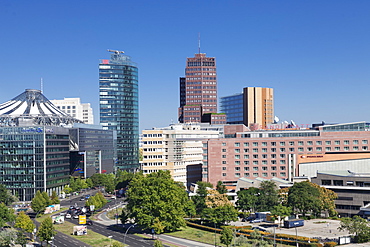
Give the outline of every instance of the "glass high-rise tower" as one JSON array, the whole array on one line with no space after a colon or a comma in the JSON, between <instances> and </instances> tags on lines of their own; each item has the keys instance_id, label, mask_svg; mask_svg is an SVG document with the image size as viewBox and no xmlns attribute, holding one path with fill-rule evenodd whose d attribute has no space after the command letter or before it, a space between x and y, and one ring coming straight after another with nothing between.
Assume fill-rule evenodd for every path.
<instances>
[{"instance_id":1,"label":"glass high-rise tower","mask_svg":"<svg viewBox=\"0 0 370 247\"><path fill-rule=\"evenodd\" d=\"M116 169L134 170L139 168L139 157L138 152L139 130L138 107L138 69L136 63L132 62L130 56L124 55L124 51L107 50L112 53L110 59L101 59L99 66L100 110L100 122L104 129L115 130L117 133L117 150Z\"/></svg>"}]
</instances>

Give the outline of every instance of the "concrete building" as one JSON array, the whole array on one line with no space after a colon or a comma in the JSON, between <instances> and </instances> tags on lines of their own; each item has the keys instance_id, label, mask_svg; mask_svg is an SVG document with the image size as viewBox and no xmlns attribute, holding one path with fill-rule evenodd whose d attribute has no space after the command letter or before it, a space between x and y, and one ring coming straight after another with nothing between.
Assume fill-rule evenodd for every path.
<instances>
[{"instance_id":1,"label":"concrete building","mask_svg":"<svg viewBox=\"0 0 370 247\"><path fill-rule=\"evenodd\" d=\"M66 113L74 118L81 120L83 123L88 124L94 124L94 120L93 111L91 106L90 103L82 103L80 102L80 98L65 98L62 100L50 100L52 104L53 104L58 107L57 108Z\"/></svg>"},{"instance_id":2,"label":"concrete building","mask_svg":"<svg viewBox=\"0 0 370 247\"><path fill-rule=\"evenodd\" d=\"M227 115L227 120L225 121L229 124L243 124L249 127L253 124L258 124L262 128L266 128L267 124L272 124L274 121L274 105L273 88L247 87L243 89L243 93L230 96L226 96L221 98L221 111Z\"/></svg>"},{"instance_id":3,"label":"concrete building","mask_svg":"<svg viewBox=\"0 0 370 247\"><path fill-rule=\"evenodd\" d=\"M210 121L209 115L204 118L205 114L217 113L217 80L216 61L215 57L206 57L206 53L198 53L192 58L187 58L185 72L185 77L180 77L180 106L178 110L178 119L180 123L196 123ZM226 123L226 117L217 119L222 124Z\"/></svg>"},{"instance_id":4,"label":"concrete building","mask_svg":"<svg viewBox=\"0 0 370 247\"><path fill-rule=\"evenodd\" d=\"M369 152L370 132L369 124L365 122L356 123L325 125L310 129L292 128L281 130L264 130L252 131L243 125L226 125L224 129L225 138L220 138L204 140L203 157L203 169L202 180L215 184L219 181L223 181L226 184L235 184L238 179L242 177L251 178L261 177L267 179L275 177L292 181L294 176L302 176L308 174L309 168L300 169L301 156L321 156L352 153L354 157L358 154L357 159L352 159L351 164L356 163L356 167L366 170L370 170L370 164L361 160L366 159ZM336 163L332 162L327 165L325 169L335 170ZM347 169L352 169L349 163ZM348 157L341 160L350 160Z\"/></svg>"},{"instance_id":5,"label":"concrete building","mask_svg":"<svg viewBox=\"0 0 370 247\"><path fill-rule=\"evenodd\" d=\"M145 175L147 174L161 170L169 170L175 181L181 182L188 186L192 183L201 180L201 172L203 153L203 146L202 141L206 139L219 138L223 133L223 126L213 126L206 124L173 124L168 127L162 128L154 128L150 130L142 130L142 141L143 159L141 162L141 169Z\"/></svg>"},{"instance_id":6,"label":"concrete building","mask_svg":"<svg viewBox=\"0 0 370 247\"><path fill-rule=\"evenodd\" d=\"M112 53L110 59L101 59L99 66L99 79L100 101L100 124L107 130L112 130L117 132L117 160L115 165L118 169L122 169L134 171L139 168L138 146L139 138L138 94L138 67L131 59L131 57L124 55L122 51L108 50Z\"/></svg>"}]
</instances>

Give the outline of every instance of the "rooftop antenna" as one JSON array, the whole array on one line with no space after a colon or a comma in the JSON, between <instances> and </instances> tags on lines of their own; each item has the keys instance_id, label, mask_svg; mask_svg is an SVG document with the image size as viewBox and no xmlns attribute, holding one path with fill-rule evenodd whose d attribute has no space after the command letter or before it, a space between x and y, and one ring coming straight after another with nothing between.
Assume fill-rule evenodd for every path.
<instances>
[{"instance_id":1,"label":"rooftop antenna","mask_svg":"<svg viewBox=\"0 0 370 247\"><path fill-rule=\"evenodd\" d=\"M41 94L42 92L43 94L43 79L41 76L40 81Z\"/></svg>"},{"instance_id":2,"label":"rooftop antenna","mask_svg":"<svg viewBox=\"0 0 370 247\"><path fill-rule=\"evenodd\" d=\"M198 34L198 52L200 55L200 31Z\"/></svg>"}]
</instances>

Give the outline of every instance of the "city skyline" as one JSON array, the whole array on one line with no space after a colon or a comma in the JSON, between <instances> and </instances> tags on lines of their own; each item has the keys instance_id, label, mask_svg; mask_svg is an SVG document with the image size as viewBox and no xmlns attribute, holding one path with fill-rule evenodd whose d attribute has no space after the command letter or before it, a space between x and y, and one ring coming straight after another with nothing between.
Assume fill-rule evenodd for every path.
<instances>
[{"instance_id":1,"label":"city skyline","mask_svg":"<svg viewBox=\"0 0 370 247\"><path fill-rule=\"evenodd\" d=\"M113 9L102 2L92 1L87 4L69 1L61 3L42 1L36 3L4 1L1 5L0 12L1 27L4 33L0 50L3 57L1 64L3 81L0 96L1 103L27 88L40 89L40 77L44 82L43 89L50 99L58 99L80 97L82 102L91 103L95 113L99 111L99 87L97 65L100 58L106 57L107 49L123 50L139 65L139 107L140 129L168 126L171 122L177 122L178 92L178 78L184 75L185 60L198 52L198 32L201 36L201 52L217 59L218 69L218 98L230 95L245 87L274 87L275 113L281 120L294 120L298 125L324 121L330 123L369 121L366 90L370 88L369 57L370 49L368 45L370 37L365 25L370 21L367 11L370 6L368 1L317 1L303 2L291 1L279 2L230 1L226 2L194 1L181 2L163 1L154 3L150 1L116 2ZM183 13L193 13L191 18Z\"/></svg>"}]
</instances>

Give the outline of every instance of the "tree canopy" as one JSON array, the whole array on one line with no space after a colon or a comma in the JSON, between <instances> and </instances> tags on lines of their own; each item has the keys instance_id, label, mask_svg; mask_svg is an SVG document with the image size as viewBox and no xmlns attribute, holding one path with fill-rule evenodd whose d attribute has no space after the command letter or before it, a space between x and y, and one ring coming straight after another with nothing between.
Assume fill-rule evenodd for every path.
<instances>
[{"instance_id":1,"label":"tree canopy","mask_svg":"<svg viewBox=\"0 0 370 247\"><path fill-rule=\"evenodd\" d=\"M346 217L341 219L340 227L338 229L341 231L347 230L350 234L354 234L355 236L355 242L362 243L369 242L370 240L370 227L368 221L356 215L352 218L350 218Z\"/></svg>"},{"instance_id":2,"label":"tree canopy","mask_svg":"<svg viewBox=\"0 0 370 247\"><path fill-rule=\"evenodd\" d=\"M260 194L259 189L254 187L250 187L250 188L245 190L241 190L237 192L238 199L236 203L236 204L239 209L240 210L244 212L249 211L255 211L256 204L258 199L258 195Z\"/></svg>"},{"instance_id":3,"label":"tree canopy","mask_svg":"<svg viewBox=\"0 0 370 247\"><path fill-rule=\"evenodd\" d=\"M18 198L15 196L11 194L10 190L8 190L4 184L0 184L0 204L1 202L3 203L7 206L11 205L14 202L18 201Z\"/></svg>"},{"instance_id":4,"label":"tree canopy","mask_svg":"<svg viewBox=\"0 0 370 247\"><path fill-rule=\"evenodd\" d=\"M18 215L16 219L14 227L19 228L28 233L32 233L35 228L35 225L29 216L24 213L24 211L21 211Z\"/></svg>"},{"instance_id":5,"label":"tree canopy","mask_svg":"<svg viewBox=\"0 0 370 247\"><path fill-rule=\"evenodd\" d=\"M51 217L47 217L42 221L37 233L37 235L41 241L48 241L52 240L52 236L53 238L57 233L52 222L52 221Z\"/></svg>"},{"instance_id":6,"label":"tree canopy","mask_svg":"<svg viewBox=\"0 0 370 247\"><path fill-rule=\"evenodd\" d=\"M1 202L0 205L0 227L2 227L8 222L13 222L15 219L14 210L12 208L8 208L5 204L6 203Z\"/></svg>"},{"instance_id":7,"label":"tree canopy","mask_svg":"<svg viewBox=\"0 0 370 247\"><path fill-rule=\"evenodd\" d=\"M259 189L259 195L257 201L257 210L260 211L268 211L272 209L275 206L279 204L279 198L277 185L272 181L267 181L269 180L261 182Z\"/></svg>"},{"instance_id":8,"label":"tree canopy","mask_svg":"<svg viewBox=\"0 0 370 247\"><path fill-rule=\"evenodd\" d=\"M186 225L184 218L191 205L186 192L172 179L169 171L159 171L145 176L141 173L137 173L131 182L127 194L127 209L131 218L135 220L135 222L147 229L151 229L160 226L167 231L174 231Z\"/></svg>"}]
</instances>

